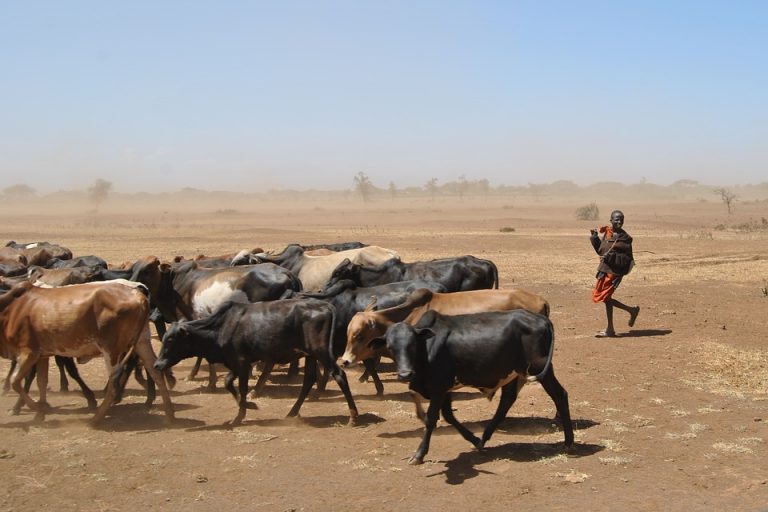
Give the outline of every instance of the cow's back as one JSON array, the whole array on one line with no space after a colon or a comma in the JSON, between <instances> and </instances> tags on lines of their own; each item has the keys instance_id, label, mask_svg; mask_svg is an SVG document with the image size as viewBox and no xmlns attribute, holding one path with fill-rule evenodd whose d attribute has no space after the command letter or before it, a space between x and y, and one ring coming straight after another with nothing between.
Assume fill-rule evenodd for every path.
<instances>
[{"instance_id":1,"label":"cow's back","mask_svg":"<svg viewBox=\"0 0 768 512\"><path fill-rule=\"evenodd\" d=\"M4 325L9 342L18 350L30 350L43 355L62 355L70 357L90 357L98 355L111 346L122 345L125 349L136 341L148 322L149 308L146 289L136 283L122 282L99 282L55 288L43 288L33 287L11 304Z\"/></svg>"}]
</instances>

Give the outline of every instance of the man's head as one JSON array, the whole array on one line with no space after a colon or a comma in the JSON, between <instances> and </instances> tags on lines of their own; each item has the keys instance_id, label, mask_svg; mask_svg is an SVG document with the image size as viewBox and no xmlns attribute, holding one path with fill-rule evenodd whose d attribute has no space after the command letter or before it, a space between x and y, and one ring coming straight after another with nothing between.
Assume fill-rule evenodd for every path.
<instances>
[{"instance_id":1,"label":"man's head","mask_svg":"<svg viewBox=\"0 0 768 512\"><path fill-rule=\"evenodd\" d=\"M611 225L614 231L622 228L624 221L624 215L622 211L618 210L611 211L610 219Z\"/></svg>"}]
</instances>

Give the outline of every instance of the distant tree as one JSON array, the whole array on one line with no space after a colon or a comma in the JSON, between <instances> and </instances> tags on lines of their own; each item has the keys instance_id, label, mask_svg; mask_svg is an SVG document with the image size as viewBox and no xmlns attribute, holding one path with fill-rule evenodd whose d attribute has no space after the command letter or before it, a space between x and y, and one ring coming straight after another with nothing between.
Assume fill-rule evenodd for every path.
<instances>
[{"instance_id":1,"label":"distant tree","mask_svg":"<svg viewBox=\"0 0 768 512\"><path fill-rule=\"evenodd\" d=\"M89 196L89 200L97 207L106 200L112 188L112 183L102 179L98 179L87 189Z\"/></svg>"},{"instance_id":2,"label":"distant tree","mask_svg":"<svg viewBox=\"0 0 768 512\"><path fill-rule=\"evenodd\" d=\"M432 178L425 184L424 188L430 195L431 199L434 200L434 198L437 192L438 188L438 179L436 178Z\"/></svg>"},{"instance_id":3,"label":"distant tree","mask_svg":"<svg viewBox=\"0 0 768 512\"><path fill-rule=\"evenodd\" d=\"M487 200L490 190L490 182L486 179L482 179L477 182L477 188L480 194L482 194Z\"/></svg>"},{"instance_id":4,"label":"distant tree","mask_svg":"<svg viewBox=\"0 0 768 512\"><path fill-rule=\"evenodd\" d=\"M3 189L3 194L9 199L28 199L37 195L35 189L28 185L24 184L16 184Z\"/></svg>"},{"instance_id":5,"label":"distant tree","mask_svg":"<svg viewBox=\"0 0 768 512\"><path fill-rule=\"evenodd\" d=\"M391 180L388 187L388 191L392 200L396 198L398 191L396 184L392 181Z\"/></svg>"},{"instance_id":6,"label":"distant tree","mask_svg":"<svg viewBox=\"0 0 768 512\"><path fill-rule=\"evenodd\" d=\"M458 194L459 198L463 200L464 196L466 195L469 188L469 184L466 179L465 175L461 175L458 179L456 186L456 190Z\"/></svg>"},{"instance_id":7,"label":"distant tree","mask_svg":"<svg viewBox=\"0 0 768 512\"><path fill-rule=\"evenodd\" d=\"M359 193L364 202L368 202L371 193L374 187L368 176L363 172L358 172L358 174L353 177L353 183L355 191Z\"/></svg>"},{"instance_id":8,"label":"distant tree","mask_svg":"<svg viewBox=\"0 0 768 512\"><path fill-rule=\"evenodd\" d=\"M727 208L728 214L731 214L734 208L734 204L737 199L737 195L728 189L724 188L718 188L714 190L714 194L720 195L721 199Z\"/></svg>"}]
</instances>

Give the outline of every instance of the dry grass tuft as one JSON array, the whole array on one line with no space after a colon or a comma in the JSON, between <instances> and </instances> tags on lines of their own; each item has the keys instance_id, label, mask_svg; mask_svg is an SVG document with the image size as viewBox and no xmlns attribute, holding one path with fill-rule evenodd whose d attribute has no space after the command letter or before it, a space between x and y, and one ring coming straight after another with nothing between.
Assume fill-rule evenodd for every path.
<instances>
[{"instance_id":1,"label":"dry grass tuft","mask_svg":"<svg viewBox=\"0 0 768 512\"><path fill-rule=\"evenodd\" d=\"M693 354L709 372L687 382L693 385L717 394L739 397L745 394L768 394L768 351L741 350L725 344L713 342L703 342Z\"/></svg>"}]
</instances>

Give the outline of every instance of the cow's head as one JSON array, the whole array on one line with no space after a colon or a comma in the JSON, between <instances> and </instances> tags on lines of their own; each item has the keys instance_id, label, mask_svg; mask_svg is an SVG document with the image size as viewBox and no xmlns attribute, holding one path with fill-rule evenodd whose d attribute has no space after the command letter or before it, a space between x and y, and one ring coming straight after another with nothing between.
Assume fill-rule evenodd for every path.
<instances>
[{"instance_id":1,"label":"cow's head","mask_svg":"<svg viewBox=\"0 0 768 512\"><path fill-rule=\"evenodd\" d=\"M426 359L426 341L436 335L429 329L418 329L404 322L400 322L393 325L388 329L384 340L375 340L370 343L375 348L385 346L390 352L397 365L398 378L405 382L411 382L417 374L418 369Z\"/></svg>"},{"instance_id":2,"label":"cow's head","mask_svg":"<svg viewBox=\"0 0 768 512\"><path fill-rule=\"evenodd\" d=\"M173 366L183 359L193 356L192 349L192 344L189 340L190 333L184 322L175 322L170 327L163 337L161 350L154 365L157 370L164 371Z\"/></svg>"},{"instance_id":3,"label":"cow's head","mask_svg":"<svg viewBox=\"0 0 768 512\"><path fill-rule=\"evenodd\" d=\"M359 283L360 269L360 265L351 262L350 258L346 258L340 262L332 272L328 282L330 284L338 282L338 281L348 279Z\"/></svg>"},{"instance_id":4,"label":"cow's head","mask_svg":"<svg viewBox=\"0 0 768 512\"><path fill-rule=\"evenodd\" d=\"M355 314L349 322L347 330L347 342L346 349L342 357L342 365L347 366L357 361L361 361L381 354L383 350L382 346L377 352L369 346L370 342L375 339L383 339L386 332L387 325L372 309L375 303L371 303L371 309Z\"/></svg>"}]
</instances>

